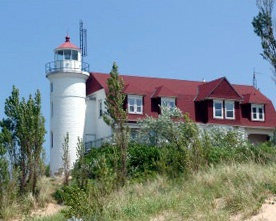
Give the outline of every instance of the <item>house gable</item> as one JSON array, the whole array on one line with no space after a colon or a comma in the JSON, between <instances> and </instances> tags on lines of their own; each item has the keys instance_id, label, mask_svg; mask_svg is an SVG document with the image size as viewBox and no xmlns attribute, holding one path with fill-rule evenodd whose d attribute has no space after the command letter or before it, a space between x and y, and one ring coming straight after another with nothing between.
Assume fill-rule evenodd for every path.
<instances>
[{"instance_id":1,"label":"house gable","mask_svg":"<svg viewBox=\"0 0 276 221\"><path fill-rule=\"evenodd\" d=\"M200 101L210 99L222 99L242 101L242 97L229 82L225 77L223 77L213 81L203 84L198 87L198 93L196 98L195 101Z\"/></svg>"},{"instance_id":2,"label":"house gable","mask_svg":"<svg viewBox=\"0 0 276 221\"><path fill-rule=\"evenodd\" d=\"M123 78L125 85L124 92L128 95L138 95L143 96L143 114L129 114L128 117L129 121L134 122L140 119L148 116L157 117L160 112L159 106L163 97L174 98L176 99L176 106L184 113L188 113L191 119L196 122L206 124L217 124L249 127L276 128L276 114L272 102L267 98L258 90L251 86L230 84L226 78L224 77L208 82L192 81L146 77L119 75ZM235 114L235 119L213 119L213 100L222 100L224 103L230 101L234 102ZM98 90L104 89L107 94L107 80L110 76L109 74L97 73L91 73L87 83L87 95L88 95ZM264 104L265 116L265 121L251 121L251 103L256 104Z\"/></svg>"}]
</instances>

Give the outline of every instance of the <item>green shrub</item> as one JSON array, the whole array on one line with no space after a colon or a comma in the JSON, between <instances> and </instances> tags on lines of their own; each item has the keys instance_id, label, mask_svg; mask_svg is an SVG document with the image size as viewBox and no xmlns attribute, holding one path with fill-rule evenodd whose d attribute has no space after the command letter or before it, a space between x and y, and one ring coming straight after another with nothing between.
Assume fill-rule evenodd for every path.
<instances>
[{"instance_id":1,"label":"green shrub","mask_svg":"<svg viewBox=\"0 0 276 221\"><path fill-rule=\"evenodd\" d=\"M131 143L129 144L128 153L128 176L131 178L148 178L154 175L157 171L157 167L156 162L159 161L160 157L160 148L155 146L150 146L142 144L135 143Z\"/></svg>"},{"instance_id":2,"label":"green shrub","mask_svg":"<svg viewBox=\"0 0 276 221\"><path fill-rule=\"evenodd\" d=\"M87 192L86 192L82 189L76 186L65 186L63 191L64 201L65 205L69 207L67 209L63 211L66 217L69 218L73 217L73 216L77 218L82 218L86 216L88 214L92 214L93 212L93 205L91 205L91 201L89 199Z\"/></svg>"}]
</instances>

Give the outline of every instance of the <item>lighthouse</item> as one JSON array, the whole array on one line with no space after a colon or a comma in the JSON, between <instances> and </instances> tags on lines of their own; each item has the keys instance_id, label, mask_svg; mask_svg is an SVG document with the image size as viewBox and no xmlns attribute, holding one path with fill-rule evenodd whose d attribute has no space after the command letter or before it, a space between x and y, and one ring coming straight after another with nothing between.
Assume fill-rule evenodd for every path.
<instances>
[{"instance_id":1,"label":"lighthouse","mask_svg":"<svg viewBox=\"0 0 276 221\"><path fill-rule=\"evenodd\" d=\"M86 81L89 76L89 65L83 62L81 49L70 42L70 37L66 35L65 42L54 50L54 61L47 63L45 67L46 76L50 82L50 129L49 133L50 137L50 168L51 176L58 172L62 171L63 166L63 162L62 158L63 154L63 146L65 142L65 138L68 132L69 138L69 157L70 167L72 167L77 158L77 148L78 138L83 138L84 130L86 105L85 101L86 95Z\"/></svg>"}]
</instances>

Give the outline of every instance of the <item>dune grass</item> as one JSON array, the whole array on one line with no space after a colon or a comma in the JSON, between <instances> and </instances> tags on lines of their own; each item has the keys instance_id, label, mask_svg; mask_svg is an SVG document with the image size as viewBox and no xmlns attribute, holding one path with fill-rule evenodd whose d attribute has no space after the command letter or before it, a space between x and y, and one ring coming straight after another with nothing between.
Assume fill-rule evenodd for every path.
<instances>
[{"instance_id":1,"label":"dune grass","mask_svg":"<svg viewBox=\"0 0 276 221\"><path fill-rule=\"evenodd\" d=\"M256 214L264 201L269 195L276 193L276 164L266 165L261 165L250 162L245 164L240 164L236 163L211 167L207 169L185 177L179 177L173 180L160 176L153 180L141 183L130 184L119 190L114 192L104 199L104 205L101 217L94 217L88 220L115 220L126 221L130 220L149 221L175 220L208 221L226 221L230 220L237 215L244 219ZM52 216L40 218L33 218L34 221L41 221L66 220L60 211L58 214Z\"/></svg>"},{"instance_id":2,"label":"dune grass","mask_svg":"<svg viewBox=\"0 0 276 221\"><path fill-rule=\"evenodd\" d=\"M156 180L141 184L135 184L127 186L119 191L115 192L106 199L102 219L105 220L165 220L200 220L221 221L228 220L236 214L240 214L244 217L248 217L256 214L265 198L276 190L276 165L258 165L251 162L246 164L242 164L222 165L200 172L189 177L180 177L175 180L169 180L163 177L158 177Z\"/></svg>"}]
</instances>

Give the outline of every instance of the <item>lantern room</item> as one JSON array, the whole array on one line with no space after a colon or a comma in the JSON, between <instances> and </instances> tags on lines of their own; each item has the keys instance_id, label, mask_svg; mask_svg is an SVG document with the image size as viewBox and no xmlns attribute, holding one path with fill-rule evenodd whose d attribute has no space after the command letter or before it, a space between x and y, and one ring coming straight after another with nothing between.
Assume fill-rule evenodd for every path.
<instances>
[{"instance_id":1,"label":"lantern room","mask_svg":"<svg viewBox=\"0 0 276 221\"><path fill-rule=\"evenodd\" d=\"M66 35L65 42L55 49L55 59L54 57L55 67L56 69L62 71L80 71L82 70L81 63L81 50L76 46L70 42L70 37Z\"/></svg>"},{"instance_id":2,"label":"lantern room","mask_svg":"<svg viewBox=\"0 0 276 221\"><path fill-rule=\"evenodd\" d=\"M54 61L52 62L48 62L45 67L45 69L46 75L51 74L53 74L59 72L74 72L79 73L83 71L88 72L89 72L89 64L83 62L82 60L81 49L76 46L70 42L70 38L71 37L67 36L65 38L65 42L58 47L54 50Z\"/></svg>"}]
</instances>

